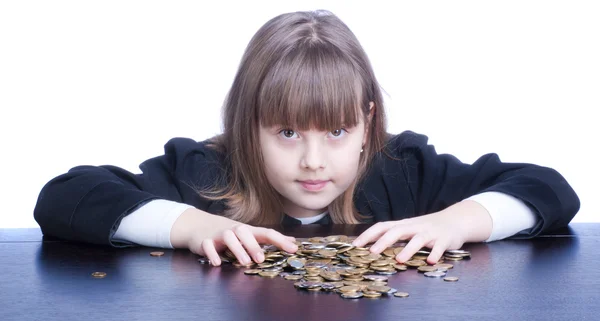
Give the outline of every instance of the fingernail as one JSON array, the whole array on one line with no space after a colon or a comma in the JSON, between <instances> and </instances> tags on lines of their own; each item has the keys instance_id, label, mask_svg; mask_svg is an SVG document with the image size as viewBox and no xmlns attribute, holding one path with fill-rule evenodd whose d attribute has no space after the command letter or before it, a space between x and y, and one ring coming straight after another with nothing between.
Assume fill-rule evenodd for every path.
<instances>
[{"instance_id":1,"label":"fingernail","mask_svg":"<svg viewBox=\"0 0 600 321\"><path fill-rule=\"evenodd\" d=\"M264 254L262 252L259 252L256 254L256 258L259 264L260 263L264 260Z\"/></svg>"},{"instance_id":2,"label":"fingernail","mask_svg":"<svg viewBox=\"0 0 600 321\"><path fill-rule=\"evenodd\" d=\"M244 255L243 258L243 262L244 260L243 264L247 264L251 263L251 260L249 256L248 255Z\"/></svg>"}]
</instances>

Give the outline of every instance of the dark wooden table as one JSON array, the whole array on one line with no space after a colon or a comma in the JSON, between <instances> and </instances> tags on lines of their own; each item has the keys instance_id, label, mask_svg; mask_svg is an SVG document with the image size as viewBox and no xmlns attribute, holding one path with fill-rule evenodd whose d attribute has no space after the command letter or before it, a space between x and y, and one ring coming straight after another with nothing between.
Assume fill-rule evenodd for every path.
<instances>
[{"instance_id":1,"label":"dark wooden table","mask_svg":"<svg viewBox=\"0 0 600 321\"><path fill-rule=\"evenodd\" d=\"M531 240L507 240L486 244L468 244L463 247L472 252L472 259L456 262L449 275L461 277L456 284L428 278L413 270L398 273L390 278L389 285L411 294L407 299L396 298L345 300L333 293L317 293L295 290L293 282L279 278L269 279L245 275L242 270L230 265L216 268L198 263L197 256L186 250L167 250L163 257L150 257L151 248L135 248L121 249L72 243L42 237L39 229L0 229L0 320L276 320L552 320L598 320L600 316L600 224L572 224L569 228ZM282 229L284 233L298 237L323 236L335 234L358 235L366 226L304 226L296 228ZM90 276L93 271L107 272L106 278L97 279Z\"/></svg>"}]
</instances>

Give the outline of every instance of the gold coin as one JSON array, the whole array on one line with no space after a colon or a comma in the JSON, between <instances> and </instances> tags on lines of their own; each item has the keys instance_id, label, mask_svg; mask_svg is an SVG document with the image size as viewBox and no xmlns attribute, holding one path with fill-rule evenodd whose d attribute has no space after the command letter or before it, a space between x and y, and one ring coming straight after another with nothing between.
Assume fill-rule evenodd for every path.
<instances>
[{"instance_id":1,"label":"gold coin","mask_svg":"<svg viewBox=\"0 0 600 321\"><path fill-rule=\"evenodd\" d=\"M441 268L452 269L453 267L453 265L452 264L444 263L439 263L437 264L436 264L432 267Z\"/></svg>"},{"instance_id":2,"label":"gold coin","mask_svg":"<svg viewBox=\"0 0 600 321\"><path fill-rule=\"evenodd\" d=\"M446 277L445 276L444 281L451 282L456 282L460 279L457 277Z\"/></svg>"},{"instance_id":3,"label":"gold coin","mask_svg":"<svg viewBox=\"0 0 600 321\"><path fill-rule=\"evenodd\" d=\"M245 270L244 273L248 275L255 275L260 273L262 271L258 269L247 269L249 270Z\"/></svg>"},{"instance_id":4,"label":"gold coin","mask_svg":"<svg viewBox=\"0 0 600 321\"><path fill-rule=\"evenodd\" d=\"M97 278L104 278L107 274L104 272L93 272L91 275L92 277Z\"/></svg>"},{"instance_id":5,"label":"gold coin","mask_svg":"<svg viewBox=\"0 0 600 321\"><path fill-rule=\"evenodd\" d=\"M437 268L433 266L420 266L416 269L420 272L430 272L437 271Z\"/></svg>"},{"instance_id":6,"label":"gold coin","mask_svg":"<svg viewBox=\"0 0 600 321\"><path fill-rule=\"evenodd\" d=\"M395 292L393 295L396 297L405 298L409 297L409 293L405 292Z\"/></svg>"},{"instance_id":7,"label":"gold coin","mask_svg":"<svg viewBox=\"0 0 600 321\"><path fill-rule=\"evenodd\" d=\"M262 262L264 263L259 263L257 266L262 269L263 268L269 268L274 266L274 264L270 263Z\"/></svg>"},{"instance_id":8,"label":"gold coin","mask_svg":"<svg viewBox=\"0 0 600 321\"><path fill-rule=\"evenodd\" d=\"M378 286L372 285L367 287L369 291L374 291L382 293L386 293L390 291L391 289L390 287L386 286Z\"/></svg>"},{"instance_id":9,"label":"gold coin","mask_svg":"<svg viewBox=\"0 0 600 321\"><path fill-rule=\"evenodd\" d=\"M369 250L356 248L347 252L350 256L354 257L355 256L365 256L371 254L371 253Z\"/></svg>"},{"instance_id":10,"label":"gold coin","mask_svg":"<svg viewBox=\"0 0 600 321\"><path fill-rule=\"evenodd\" d=\"M403 247L398 247L394 248L394 256L396 256L405 248Z\"/></svg>"},{"instance_id":11,"label":"gold coin","mask_svg":"<svg viewBox=\"0 0 600 321\"><path fill-rule=\"evenodd\" d=\"M360 290L360 287L358 286L344 286L339 288L339 291L344 292L355 292Z\"/></svg>"},{"instance_id":12,"label":"gold coin","mask_svg":"<svg viewBox=\"0 0 600 321\"><path fill-rule=\"evenodd\" d=\"M160 251L154 251L149 253L151 254L149 255L157 257L158 256L163 256L164 254L164 252Z\"/></svg>"},{"instance_id":13,"label":"gold coin","mask_svg":"<svg viewBox=\"0 0 600 321\"><path fill-rule=\"evenodd\" d=\"M406 261L404 264L411 267L416 267L428 265L427 264L425 261L421 260L408 260L410 261Z\"/></svg>"},{"instance_id":14,"label":"gold coin","mask_svg":"<svg viewBox=\"0 0 600 321\"><path fill-rule=\"evenodd\" d=\"M258 273L258 274L263 277L274 277L280 274L278 273L280 272L272 271L262 271Z\"/></svg>"},{"instance_id":15,"label":"gold coin","mask_svg":"<svg viewBox=\"0 0 600 321\"><path fill-rule=\"evenodd\" d=\"M374 261L370 263L370 266L373 267L381 267L390 265L390 263L386 261L380 260L376 261Z\"/></svg>"},{"instance_id":16,"label":"gold coin","mask_svg":"<svg viewBox=\"0 0 600 321\"><path fill-rule=\"evenodd\" d=\"M342 279L342 278L337 272L327 271L322 271L320 274L321 277L329 281L341 281Z\"/></svg>"},{"instance_id":17,"label":"gold coin","mask_svg":"<svg viewBox=\"0 0 600 321\"><path fill-rule=\"evenodd\" d=\"M463 259L462 257L446 257L445 255L444 259L446 260L455 261L459 261Z\"/></svg>"},{"instance_id":18,"label":"gold coin","mask_svg":"<svg viewBox=\"0 0 600 321\"><path fill-rule=\"evenodd\" d=\"M231 263L236 267L242 268L240 267L249 268L254 267L255 264L252 262L248 264L244 265L245 264L241 264L236 261L237 262Z\"/></svg>"},{"instance_id":19,"label":"gold coin","mask_svg":"<svg viewBox=\"0 0 600 321\"><path fill-rule=\"evenodd\" d=\"M371 261L379 260L382 256L381 254L374 253L370 253L367 255L363 256L363 259Z\"/></svg>"},{"instance_id":20,"label":"gold coin","mask_svg":"<svg viewBox=\"0 0 600 321\"><path fill-rule=\"evenodd\" d=\"M300 280L304 277L301 275L288 275L284 277L286 280Z\"/></svg>"},{"instance_id":21,"label":"gold coin","mask_svg":"<svg viewBox=\"0 0 600 321\"><path fill-rule=\"evenodd\" d=\"M384 255L388 257L395 257L395 255L396 255L394 251L396 249L392 248L388 248L382 252L383 254Z\"/></svg>"},{"instance_id":22,"label":"gold coin","mask_svg":"<svg viewBox=\"0 0 600 321\"><path fill-rule=\"evenodd\" d=\"M401 271L405 271L407 270L407 266L403 264L394 264L393 267L397 270Z\"/></svg>"},{"instance_id":23,"label":"gold coin","mask_svg":"<svg viewBox=\"0 0 600 321\"><path fill-rule=\"evenodd\" d=\"M371 298L378 298L382 296L383 295L379 292L373 291L369 291L367 290L362 292L364 297Z\"/></svg>"},{"instance_id":24,"label":"gold coin","mask_svg":"<svg viewBox=\"0 0 600 321\"><path fill-rule=\"evenodd\" d=\"M330 257L335 257L337 255L337 251L329 250L322 249L317 253L321 255L321 256L329 258Z\"/></svg>"}]
</instances>

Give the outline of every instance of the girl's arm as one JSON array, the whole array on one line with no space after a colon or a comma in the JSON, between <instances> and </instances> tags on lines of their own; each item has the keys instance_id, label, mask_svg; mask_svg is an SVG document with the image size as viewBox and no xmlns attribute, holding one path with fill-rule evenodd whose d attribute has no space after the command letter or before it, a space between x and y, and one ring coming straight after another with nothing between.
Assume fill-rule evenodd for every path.
<instances>
[{"instance_id":1,"label":"girl's arm","mask_svg":"<svg viewBox=\"0 0 600 321\"><path fill-rule=\"evenodd\" d=\"M396 257L401 262L409 258L424 245L433 249L428 259L430 263L437 261L445 249L459 247L465 242L476 242L507 237L520 231L515 229L494 232L492 219L497 222L510 220L515 214L513 208L491 200L492 196L502 195L517 200L521 208L526 207L519 218L523 223L524 230L515 237L530 238L551 230L566 226L579 210L580 202L578 196L560 173L553 169L533 164L501 162L497 154L486 154L471 164L465 164L450 154L437 154L433 145L428 145L426 136L407 131L391 140L389 146L396 159L386 158L379 160L362 188L358 203L362 213L370 214L379 223L363 233L354 243L359 246L375 241L372 251L378 252L398 240L411 239L406 249Z\"/></svg>"},{"instance_id":2,"label":"girl's arm","mask_svg":"<svg viewBox=\"0 0 600 321\"><path fill-rule=\"evenodd\" d=\"M200 142L182 138L173 138L165 146L165 154L145 161L140 166L142 174L134 174L118 167L108 165L102 166L78 166L48 182L41 190L34 211L34 217L40 226L44 234L68 240L90 243L111 245L117 247L130 245L117 244L111 241L122 219L134 211L151 201L160 199L187 204L208 213L218 213L223 205L199 197L193 187L203 187L218 181L217 173L221 173L219 157Z\"/></svg>"}]
</instances>

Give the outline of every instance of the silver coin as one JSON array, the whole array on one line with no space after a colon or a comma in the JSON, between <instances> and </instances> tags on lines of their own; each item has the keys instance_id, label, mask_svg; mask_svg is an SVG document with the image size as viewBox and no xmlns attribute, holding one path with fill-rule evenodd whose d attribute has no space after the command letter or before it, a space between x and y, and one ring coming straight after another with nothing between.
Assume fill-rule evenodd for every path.
<instances>
[{"instance_id":1,"label":"silver coin","mask_svg":"<svg viewBox=\"0 0 600 321\"><path fill-rule=\"evenodd\" d=\"M345 261L348 261L350 258L350 256L347 256L343 254L337 254L337 258L341 259Z\"/></svg>"},{"instance_id":2,"label":"silver coin","mask_svg":"<svg viewBox=\"0 0 600 321\"><path fill-rule=\"evenodd\" d=\"M389 277L382 275L363 275L364 279L365 279L373 281L377 280L380 281L386 281L390 278Z\"/></svg>"},{"instance_id":3,"label":"silver coin","mask_svg":"<svg viewBox=\"0 0 600 321\"><path fill-rule=\"evenodd\" d=\"M210 264L210 261L206 258L201 258L197 260L199 261L198 262L202 264Z\"/></svg>"},{"instance_id":4,"label":"silver coin","mask_svg":"<svg viewBox=\"0 0 600 321\"><path fill-rule=\"evenodd\" d=\"M363 297L363 293L361 292L350 292L348 293L343 293L340 295L342 298L349 299L355 299Z\"/></svg>"},{"instance_id":5,"label":"silver coin","mask_svg":"<svg viewBox=\"0 0 600 321\"><path fill-rule=\"evenodd\" d=\"M275 246L273 245L263 245L262 249L266 252L276 252L280 250Z\"/></svg>"},{"instance_id":6,"label":"silver coin","mask_svg":"<svg viewBox=\"0 0 600 321\"><path fill-rule=\"evenodd\" d=\"M449 254L456 255L470 255L470 252L465 250L446 250L445 252Z\"/></svg>"},{"instance_id":7,"label":"silver coin","mask_svg":"<svg viewBox=\"0 0 600 321\"><path fill-rule=\"evenodd\" d=\"M321 288L325 290L329 290L330 291L335 289L336 287L334 285L327 283L323 283L322 285L321 283Z\"/></svg>"},{"instance_id":8,"label":"silver coin","mask_svg":"<svg viewBox=\"0 0 600 321\"><path fill-rule=\"evenodd\" d=\"M381 294L389 295L392 295L397 292L397 289L396 288L392 288L387 292Z\"/></svg>"},{"instance_id":9,"label":"silver coin","mask_svg":"<svg viewBox=\"0 0 600 321\"><path fill-rule=\"evenodd\" d=\"M393 275L399 272L395 271L376 271L375 273L382 275Z\"/></svg>"},{"instance_id":10,"label":"silver coin","mask_svg":"<svg viewBox=\"0 0 600 321\"><path fill-rule=\"evenodd\" d=\"M292 268L299 269L303 268L304 267L304 263L302 261L298 260L291 260L290 259L289 264Z\"/></svg>"},{"instance_id":11,"label":"silver coin","mask_svg":"<svg viewBox=\"0 0 600 321\"><path fill-rule=\"evenodd\" d=\"M304 282L307 288L314 288L321 287L322 283L320 282L314 282L306 281L308 282Z\"/></svg>"},{"instance_id":12,"label":"silver coin","mask_svg":"<svg viewBox=\"0 0 600 321\"><path fill-rule=\"evenodd\" d=\"M306 273L306 271L304 270L298 270L291 273L294 275L305 275Z\"/></svg>"},{"instance_id":13,"label":"silver coin","mask_svg":"<svg viewBox=\"0 0 600 321\"><path fill-rule=\"evenodd\" d=\"M445 272L440 271L436 271L434 272L427 272L423 274L427 277L435 278L438 278L446 276L447 273Z\"/></svg>"},{"instance_id":14,"label":"silver coin","mask_svg":"<svg viewBox=\"0 0 600 321\"><path fill-rule=\"evenodd\" d=\"M326 265L325 263L313 262L308 262L309 263L305 264L305 267L309 267L320 268L324 267Z\"/></svg>"},{"instance_id":15,"label":"silver coin","mask_svg":"<svg viewBox=\"0 0 600 321\"><path fill-rule=\"evenodd\" d=\"M279 272L283 271L283 268L278 266L274 266L274 267L267 268L263 268L262 271L271 272Z\"/></svg>"},{"instance_id":16,"label":"silver coin","mask_svg":"<svg viewBox=\"0 0 600 321\"><path fill-rule=\"evenodd\" d=\"M323 249L327 246L324 244L311 244L313 245L308 245L304 247L304 249L309 250L318 250Z\"/></svg>"},{"instance_id":17,"label":"silver coin","mask_svg":"<svg viewBox=\"0 0 600 321\"><path fill-rule=\"evenodd\" d=\"M281 277L285 277L291 275L291 273L287 272L283 272L279 273L280 278Z\"/></svg>"}]
</instances>

